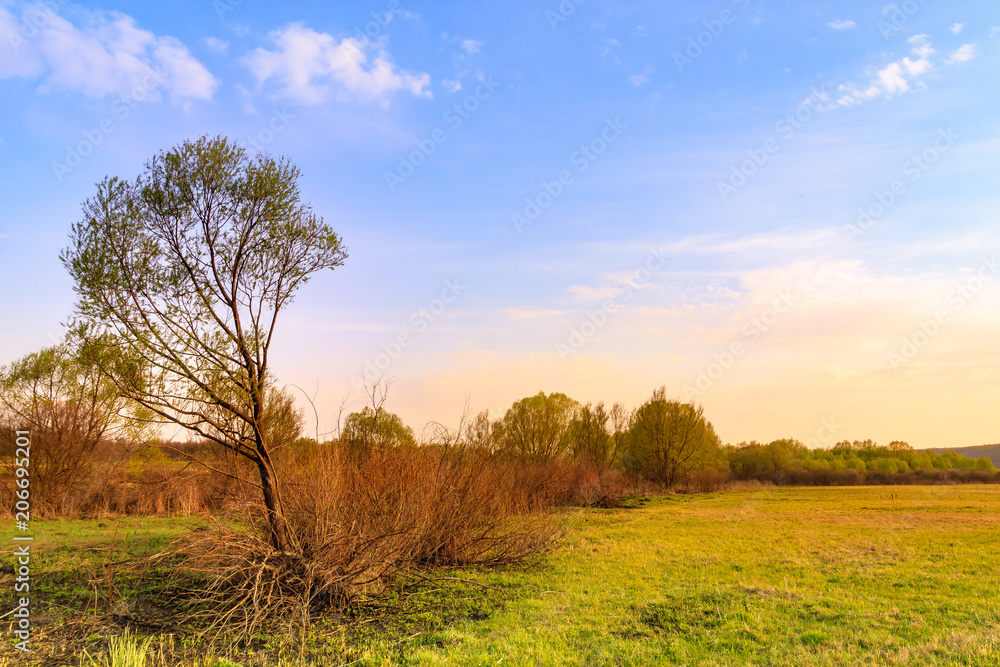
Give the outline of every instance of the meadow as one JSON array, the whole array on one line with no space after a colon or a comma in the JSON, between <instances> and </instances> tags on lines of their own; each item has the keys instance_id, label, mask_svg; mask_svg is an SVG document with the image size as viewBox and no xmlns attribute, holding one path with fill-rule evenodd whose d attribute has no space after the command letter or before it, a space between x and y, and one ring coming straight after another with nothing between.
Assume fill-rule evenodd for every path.
<instances>
[{"instance_id":1,"label":"meadow","mask_svg":"<svg viewBox=\"0 0 1000 667\"><path fill-rule=\"evenodd\" d=\"M1000 566L996 558L1000 519L1000 485L952 485L948 486L768 487L702 494L635 497L618 509L574 508L557 510L562 532L556 547L534 564L510 568L465 569L405 580L342 614L319 619L304 638L275 629L241 646L222 637L198 640L184 627L136 632L150 635L146 666L313 665L983 665L1000 665ZM75 665L106 664L107 635L125 632L109 611L116 603L120 612L160 602L158 582L170 569L130 570L133 559L159 551L173 538L207 524L206 518L36 521L35 597L36 642L29 657L3 648L2 664ZM13 576L1 575L0 586L9 598ZM7 525L0 534L9 545L13 530Z\"/></svg>"}]
</instances>

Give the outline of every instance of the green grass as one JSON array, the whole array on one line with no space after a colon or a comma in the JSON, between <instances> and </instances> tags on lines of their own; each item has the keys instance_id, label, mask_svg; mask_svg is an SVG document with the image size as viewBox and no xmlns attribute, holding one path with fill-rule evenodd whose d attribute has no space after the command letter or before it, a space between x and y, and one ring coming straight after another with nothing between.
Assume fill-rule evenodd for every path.
<instances>
[{"instance_id":1,"label":"green grass","mask_svg":"<svg viewBox=\"0 0 1000 667\"><path fill-rule=\"evenodd\" d=\"M149 655L150 645L153 639L149 638L142 640L137 639L128 631L125 635L112 638L109 643L108 652L99 660L91 660L89 667L146 667Z\"/></svg>"},{"instance_id":2,"label":"green grass","mask_svg":"<svg viewBox=\"0 0 1000 667\"><path fill-rule=\"evenodd\" d=\"M857 665L1000 665L1000 486L783 488L689 496L656 497L621 510L566 510L562 545L534 568L446 573L490 588L450 580L402 587L347 617L321 620L311 631L304 650L321 664L392 665ZM59 569L77 557L85 568L90 557L79 546L101 547L114 536L110 523L68 522L38 523L39 547L56 549L35 567ZM275 635L236 655L220 644L183 665L250 664L297 665L298 649ZM124 522L118 534L126 549L151 552L198 521L152 519ZM166 664L162 637L147 667Z\"/></svg>"},{"instance_id":3,"label":"green grass","mask_svg":"<svg viewBox=\"0 0 1000 667\"><path fill-rule=\"evenodd\" d=\"M446 645L413 649L410 663L436 665L506 664L869 665L920 664L1000 665L1000 548L1000 486L955 486L947 487L790 488L656 499L637 510L581 510L570 513L564 547L550 557L542 570L526 574L492 575L488 583L515 582L533 591L480 624L462 623L450 629Z\"/></svg>"}]
</instances>

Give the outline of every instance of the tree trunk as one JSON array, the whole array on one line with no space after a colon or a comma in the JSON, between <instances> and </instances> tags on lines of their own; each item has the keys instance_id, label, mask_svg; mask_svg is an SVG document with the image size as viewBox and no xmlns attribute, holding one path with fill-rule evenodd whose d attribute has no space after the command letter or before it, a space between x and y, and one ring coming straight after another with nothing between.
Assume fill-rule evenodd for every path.
<instances>
[{"instance_id":1,"label":"tree trunk","mask_svg":"<svg viewBox=\"0 0 1000 667\"><path fill-rule=\"evenodd\" d=\"M270 543L277 551L285 551L291 546L291 542L278 488L277 481L270 459L266 452L259 451L257 461L268 524Z\"/></svg>"}]
</instances>

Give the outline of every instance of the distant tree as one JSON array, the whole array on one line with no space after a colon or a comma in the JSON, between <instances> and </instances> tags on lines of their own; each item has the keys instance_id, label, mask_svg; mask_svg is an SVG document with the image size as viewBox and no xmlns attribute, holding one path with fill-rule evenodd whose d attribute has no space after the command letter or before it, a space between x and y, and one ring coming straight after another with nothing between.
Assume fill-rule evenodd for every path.
<instances>
[{"instance_id":1,"label":"distant tree","mask_svg":"<svg viewBox=\"0 0 1000 667\"><path fill-rule=\"evenodd\" d=\"M955 468L955 459L951 452L944 452L933 456L932 460L934 468L948 470Z\"/></svg>"},{"instance_id":2,"label":"distant tree","mask_svg":"<svg viewBox=\"0 0 1000 667\"><path fill-rule=\"evenodd\" d=\"M732 474L738 479L759 479L767 476L767 467L764 455L764 445L756 441L742 442L726 451Z\"/></svg>"},{"instance_id":3,"label":"distant tree","mask_svg":"<svg viewBox=\"0 0 1000 667\"><path fill-rule=\"evenodd\" d=\"M630 459L644 477L663 483L669 488L681 482L691 472L715 464L721 443L710 422L704 418L702 407L666 399L666 388L662 387L654 392L651 398L636 411L629 439Z\"/></svg>"},{"instance_id":4,"label":"distant tree","mask_svg":"<svg viewBox=\"0 0 1000 667\"><path fill-rule=\"evenodd\" d=\"M497 421L491 419L488 410L479 413L471 422L465 432L465 445L488 452L494 452L499 445L500 427Z\"/></svg>"},{"instance_id":5,"label":"distant tree","mask_svg":"<svg viewBox=\"0 0 1000 667\"><path fill-rule=\"evenodd\" d=\"M907 442L903 441L893 441L888 444L888 449L893 452L909 452L914 451L912 446L910 446Z\"/></svg>"},{"instance_id":6,"label":"distant tree","mask_svg":"<svg viewBox=\"0 0 1000 667\"><path fill-rule=\"evenodd\" d=\"M118 455L127 455L122 451L114 451L112 441L118 439L135 439L142 435L142 424L131 418L143 416L129 411L130 405L120 397L113 383L101 372L99 363L91 356L96 350L71 349L64 344L42 349L0 369L0 440L8 454L13 452L13 430L31 430L31 488L35 505L58 513L66 509L73 499L79 499L95 473Z\"/></svg>"},{"instance_id":7,"label":"distant tree","mask_svg":"<svg viewBox=\"0 0 1000 667\"><path fill-rule=\"evenodd\" d=\"M878 446L876 442L870 439L867 439L863 441L856 440L852 442L852 449L856 452L864 459L871 460L878 456Z\"/></svg>"},{"instance_id":8,"label":"distant tree","mask_svg":"<svg viewBox=\"0 0 1000 667\"><path fill-rule=\"evenodd\" d=\"M341 240L300 198L298 169L286 161L261 154L253 158L228 138L204 138L184 143L153 158L136 181L106 178L84 205L82 220L72 226L69 245L61 259L74 280L77 299L74 333L79 340L105 344L120 360L102 366L120 393L147 409L161 422L177 424L249 461L256 469L272 545L282 551L291 544L267 431L267 394L272 381L269 355L279 316L315 272L341 266L346 256Z\"/></svg>"},{"instance_id":9,"label":"distant tree","mask_svg":"<svg viewBox=\"0 0 1000 667\"><path fill-rule=\"evenodd\" d=\"M916 453L910 465L915 470L932 470L934 466L931 456L927 451L921 451Z\"/></svg>"},{"instance_id":10,"label":"distant tree","mask_svg":"<svg viewBox=\"0 0 1000 667\"><path fill-rule=\"evenodd\" d=\"M609 465L612 465L619 461L628 444L628 440L634 417L634 412L629 412L622 403L614 403L609 413L609 425L611 432L614 451L614 455Z\"/></svg>"},{"instance_id":11,"label":"distant tree","mask_svg":"<svg viewBox=\"0 0 1000 667\"><path fill-rule=\"evenodd\" d=\"M581 408L570 423L569 430L574 455L579 459L600 469L612 467L617 461L628 429L628 418L623 405L615 404L609 412L601 402L594 406L588 403Z\"/></svg>"},{"instance_id":12,"label":"distant tree","mask_svg":"<svg viewBox=\"0 0 1000 667\"><path fill-rule=\"evenodd\" d=\"M844 460L848 469L854 470L860 473L865 473L868 467L865 461L856 455L852 455Z\"/></svg>"},{"instance_id":13,"label":"distant tree","mask_svg":"<svg viewBox=\"0 0 1000 667\"><path fill-rule=\"evenodd\" d=\"M341 437L342 441L350 447L359 451L369 451L374 448L385 448L401 446L414 446L416 442L412 429L404 424L399 416L380 407L374 408L367 406L359 412L352 413L347 416Z\"/></svg>"},{"instance_id":14,"label":"distant tree","mask_svg":"<svg viewBox=\"0 0 1000 667\"><path fill-rule=\"evenodd\" d=\"M993 472L996 470L993 462L988 456L983 456L975 459L975 470L983 470Z\"/></svg>"},{"instance_id":15,"label":"distant tree","mask_svg":"<svg viewBox=\"0 0 1000 667\"><path fill-rule=\"evenodd\" d=\"M830 468L836 471L848 469L845 460L839 456L835 456L830 458Z\"/></svg>"},{"instance_id":16,"label":"distant tree","mask_svg":"<svg viewBox=\"0 0 1000 667\"><path fill-rule=\"evenodd\" d=\"M268 390L266 395L264 415L262 427L266 441L270 443L272 450L293 445L298 442L302 435L305 419L303 411L295 407L295 399L290 393L273 385Z\"/></svg>"},{"instance_id":17,"label":"distant tree","mask_svg":"<svg viewBox=\"0 0 1000 667\"><path fill-rule=\"evenodd\" d=\"M763 449L763 454L768 473L774 483L778 484L786 478L792 467L792 463L798 453L805 449L801 443L793 439L780 439L771 442Z\"/></svg>"},{"instance_id":18,"label":"distant tree","mask_svg":"<svg viewBox=\"0 0 1000 667\"><path fill-rule=\"evenodd\" d=\"M896 459L884 457L875 459L870 467L879 472L885 474L895 474L899 469L899 463Z\"/></svg>"},{"instance_id":19,"label":"distant tree","mask_svg":"<svg viewBox=\"0 0 1000 667\"><path fill-rule=\"evenodd\" d=\"M540 394L519 400L508 409L501 421L501 451L507 455L524 460L535 462L562 458L571 448L570 425L580 409L579 403L562 393Z\"/></svg>"}]
</instances>

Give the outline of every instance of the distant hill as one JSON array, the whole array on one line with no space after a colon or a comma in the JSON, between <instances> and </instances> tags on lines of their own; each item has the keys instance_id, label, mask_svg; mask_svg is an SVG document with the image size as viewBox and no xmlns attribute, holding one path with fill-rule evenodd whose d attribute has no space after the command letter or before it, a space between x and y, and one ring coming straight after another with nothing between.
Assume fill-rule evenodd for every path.
<instances>
[{"instance_id":1,"label":"distant hill","mask_svg":"<svg viewBox=\"0 0 1000 667\"><path fill-rule=\"evenodd\" d=\"M1000 444L965 447L949 448L933 448L930 450L939 453L947 451L951 451L964 456L972 458L977 458L985 456L992 460L995 466L1000 470Z\"/></svg>"}]
</instances>

